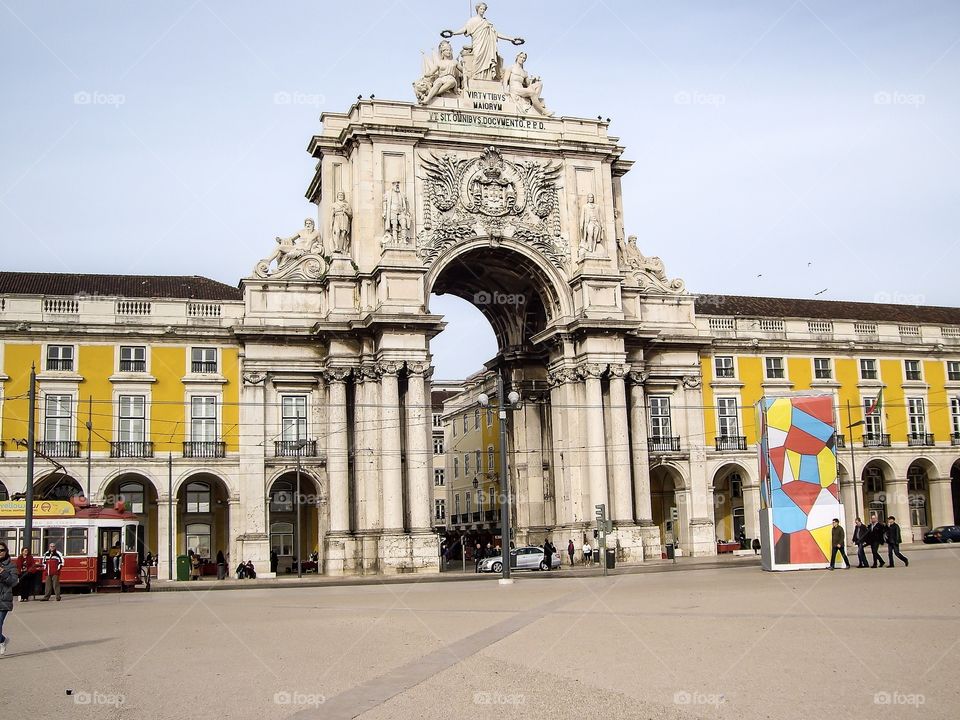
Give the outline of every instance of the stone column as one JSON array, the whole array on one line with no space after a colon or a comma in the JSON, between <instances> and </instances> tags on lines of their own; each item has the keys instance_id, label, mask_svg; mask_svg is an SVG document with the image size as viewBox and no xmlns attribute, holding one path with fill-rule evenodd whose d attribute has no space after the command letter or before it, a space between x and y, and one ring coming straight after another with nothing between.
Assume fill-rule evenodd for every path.
<instances>
[{"instance_id":1,"label":"stone column","mask_svg":"<svg viewBox=\"0 0 960 720\"><path fill-rule=\"evenodd\" d=\"M173 508L172 527L170 527L169 518L171 499L166 493L158 494L158 535L157 542L158 572L157 576L158 580L165 580L171 576L176 580L176 559L177 553L176 549L177 535L177 509L175 499L172 500ZM168 561L171 556L173 560L172 573ZM167 552L171 542L173 546L171 552Z\"/></svg>"},{"instance_id":2,"label":"stone column","mask_svg":"<svg viewBox=\"0 0 960 720\"><path fill-rule=\"evenodd\" d=\"M228 563L227 572L229 576L240 561L242 545L239 539L241 535L240 529L241 517L240 494L234 494L228 500L228 549L230 561ZM275 574L270 573L269 560L268 556L266 565L263 569L265 577L271 577ZM261 570L255 562L255 568L259 577ZM266 528L267 542L269 546L269 527ZM232 562L233 567L229 567Z\"/></svg>"},{"instance_id":3,"label":"stone column","mask_svg":"<svg viewBox=\"0 0 960 720\"><path fill-rule=\"evenodd\" d=\"M607 515L618 524L632 524L633 520L632 494L630 484L630 458L628 431L627 406L624 379L626 367L622 365L611 365L609 375L609 388L611 425L609 436L611 446L612 472L612 507Z\"/></svg>"},{"instance_id":4,"label":"stone column","mask_svg":"<svg viewBox=\"0 0 960 720\"><path fill-rule=\"evenodd\" d=\"M403 495L401 459L401 420L400 416L398 375L400 367L398 362L381 362L378 366L381 376L381 474L383 482L383 526L385 532L400 533L404 530Z\"/></svg>"},{"instance_id":5,"label":"stone column","mask_svg":"<svg viewBox=\"0 0 960 720\"><path fill-rule=\"evenodd\" d=\"M714 517L714 488L706 474L706 448L704 442L704 423L703 400L701 390L701 377L697 375L688 375L681 378L679 391L674 395L686 409L682 416L684 422L680 428L679 435L685 439L689 447L689 521L687 550L694 556L716 555L716 539Z\"/></svg>"},{"instance_id":6,"label":"stone column","mask_svg":"<svg viewBox=\"0 0 960 720\"><path fill-rule=\"evenodd\" d=\"M379 510L379 496L370 494L367 482L369 470L371 429L376 427L376 409L369 399L370 384L365 368L358 368L354 374L354 408L353 485L355 496L356 530L361 532L369 529L372 506L376 505Z\"/></svg>"},{"instance_id":7,"label":"stone column","mask_svg":"<svg viewBox=\"0 0 960 720\"><path fill-rule=\"evenodd\" d=\"M603 400L600 376L603 369L601 365L594 363L586 363L577 368L584 382L586 411L585 416L587 426L585 435L587 448L585 453L589 481L590 513L592 517L595 505L604 504L609 508L606 466L606 440L603 419Z\"/></svg>"},{"instance_id":8,"label":"stone column","mask_svg":"<svg viewBox=\"0 0 960 720\"><path fill-rule=\"evenodd\" d=\"M252 561L258 574L269 573L269 541L267 523L267 507L265 497L265 454L274 452L273 439L277 431L269 428L278 426L268 424L266 403L269 397L267 387L269 380L267 374L261 371L250 370L243 373L240 395L239 422L239 470L236 488L244 503L244 514L236 516L236 521L228 515L229 537L228 547L234 548L231 555L243 553L243 559ZM237 538L242 539L242 545L238 545Z\"/></svg>"},{"instance_id":9,"label":"stone column","mask_svg":"<svg viewBox=\"0 0 960 720\"><path fill-rule=\"evenodd\" d=\"M951 479L949 476L945 478L928 478L928 526L932 528L943 525L950 525L954 524L953 504Z\"/></svg>"},{"instance_id":10,"label":"stone column","mask_svg":"<svg viewBox=\"0 0 960 720\"><path fill-rule=\"evenodd\" d=\"M660 559L661 555L660 530L653 522L648 445L648 435L644 388L643 384L646 379L646 373L639 371L632 371L627 375L630 382L630 433L631 463L633 482L634 515L641 529L644 549L644 558Z\"/></svg>"},{"instance_id":11,"label":"stone column","mask_svg":"<svg viewBox=\"0 0 960 720\"><path fill-rule=\"evenodd\" d=\"M565 370L548 373L548 381L550 385L550 404L553 456L552 463L552 471L554 494L555 521L557 525L566 525L573 522L570 498L570 475L568 466L570 461L567 440L569 436L566 428L564 408L564 392Z\"/></svg>"},{"instance_id":12,"label":"stone column","mask_svg":"<svg viewBox=\"0 0 960 720\"><path fill-rule=\"evenodd\" d=\"M901 529L902 544L907 544L913 542L913 533L909 508L908 483L906 479L886 480L885 486L887 515L893 515Z\"/></svg>"},{"instance_id":13,"label":"stone column","mask_svg":"<svg viewBox=\"0 0 960 720\"><path fill-rule=\"evenodd\" d=\"M407 501L409 505L411 532L431 532L432 526L430 471L432 457L429 440L431 436L430 413L427 406L425 377L428 370L426 362L407 363L408 385L406 400L406 456L407 478Z\"/></svg>"},{"instance_id":14,"label":"stone column","mask_svg":"<svg viewBox=\"0 0 960 720\"><path fill-rule=\"evenodd\" d=\"M329 482L328 500L330 511L330 533L349 533L348 442L346 383L351 372L349 368L330 368L325 375L329 386L328 431L327 443L328 451L327 462Z\"/></svg>"}]
</instances>

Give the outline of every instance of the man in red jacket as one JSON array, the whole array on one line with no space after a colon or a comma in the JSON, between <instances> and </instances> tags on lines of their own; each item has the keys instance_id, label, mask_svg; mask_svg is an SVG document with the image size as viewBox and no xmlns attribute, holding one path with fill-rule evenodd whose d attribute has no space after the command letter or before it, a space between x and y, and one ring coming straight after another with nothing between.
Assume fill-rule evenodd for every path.
<instances>
[{"instance_id":1,"label":"man in red jacket","mask_svg":"<svg viewBox=\"0 0 960 720\"><path fill-rule=\"evenodd\" d=\"M43 555L42 560L43 569L46 577L44 601L49 601L52 592L55 592L57 602L61 600L60 589L60 573L64 563L63 555L58 551L55 543L50 543L48 551Z\"/></svg>"}]
</instances>

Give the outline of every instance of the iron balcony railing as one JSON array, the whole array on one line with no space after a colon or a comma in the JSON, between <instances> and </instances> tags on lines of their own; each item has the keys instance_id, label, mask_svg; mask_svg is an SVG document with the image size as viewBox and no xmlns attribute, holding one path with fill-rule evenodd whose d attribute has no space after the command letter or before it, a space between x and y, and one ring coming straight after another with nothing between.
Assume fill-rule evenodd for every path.
<instances>
[{"instance_id":1,"label":"iron balcony railing","mask_svg":"<svg viewBox=\"0 0 960 720\"><path fill-rule=\"evenodd\" d=\"M191 371L194 373L217 373L217 365L216 361L191 361Z\"/></svg>"},{"instance_id":2,"label":"iron balcony railing","mask_svg":"<svg viewBox=\"0 0 960 720\"><path fill-rule=\"evenodd\" d=\"M720 436L715 438L715 448L717 451L746 450L746 440L745 436Z\"/></svg>"},{"instance_id":3,"label":"iron balcony railing","mask_svg":"<svg viewBox=\"0 0 960 720\"><path fill-rule=\"evenodd\" d=\"M188 458L221 458L225 457L225 442L221 441L187 441L183 443L183 457Z\"/></svg>"},{"instance_id":4,"label":"iron balcony railing","mask_svg":"<svg viewBox=\"0 0 960 720\"><path fill-rule=\"evenodd\" d=\"M317 457L317 444L316 440L275 440L275 457L313 457Z\"/></svg>"},{"instance_id":5,"label":"iron balcony railing","mask_svg":"<svg viewBox=\"0 0 960 720\"><path fill-rule=\"evenodd\" d=\"M119 365L119 370L122 372L146 372L146 361L137 359L121 359Z\"/></svg>"},{"instance_id":6,"label":"iron balcony railing","mask_svg":"<svg viewBox=\"0 0 960 720\"><path fill-rule=\"evenodd\" d=\"M680 448L680 436L668 437L654 436L656 437L648 437L648 448L649 452L659 453L674 452L679 452Z\"/></svg>"},{"instance_id":7,"label":"iron balcony railing","mask_svg":"<svg viewBox=\"0 0 960 720\"><path fill-rule=\"evenodd\" d=\"M80 457L80 445L79 441L55 440L57 441L38 441L35 447L38 452L52 458L75 458Z\"/></svg>"},{"instance_id":8,"label":"iron balcony railing","mask_svg":"<svg viewBox=\"0 0 960 720\"><path fill-rule=\"evenodd\" d=\"M46 361L46 370L51 371L73 371L73 359L56 359L48 358Z\"/></svg>"},{"instance_id":9,"label":"iron balcony railing","mask_svg":"<svg viewBox=\"0 0 960 720\"><path fill-rule=\"evenodd\" d=\"M863 447L890 447L890 435L885 433L865 433L863 437Z\"/></svg>"},{"instance_id":10,"label":"iron balcony railing","mask_svg":"<svg viewBox=\"0 0 960 720\"><path fill-rule=\"evenodd\" d=\"M929 446L935 446L934 434L930 433L910 433L908 436L908 447Z\"/></svg>"},{"instance_id":11,"label":"iron balcony railing","mask_svg":"<svg viewBox=\"0 0 960 720\"><path fill-rule=\"evenodd\" d=\"M952 433L950 437L950 441L952 446L960 446L960 433Z\"/></svg>"},{"instance_id":12,"label":"iron balcony railing","mask_svg":"<svg viewBox=\"0 0 960 720\"><path fill-rule=\"evenodd\" d=\"M835 448L846 448L845 434L835 434Z\"/></svg>"},{"instance_id":13,"label":"iron balcony railing","mask_svg":"<svg viewBox=\"0 0 960 720\"><path fill-rule=\"evenodd\" d=\"M111 443L110 457L115 458L152 458L154 455L153 441L116 441Z\"/></svg>"}]
</instances>

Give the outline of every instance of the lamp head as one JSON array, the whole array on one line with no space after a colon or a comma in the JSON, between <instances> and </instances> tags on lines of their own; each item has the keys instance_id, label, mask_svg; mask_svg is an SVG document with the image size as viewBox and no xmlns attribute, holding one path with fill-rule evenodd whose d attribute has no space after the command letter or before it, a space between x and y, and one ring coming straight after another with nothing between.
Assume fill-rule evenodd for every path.
<instances>
[{"instance_id":1,"label":"lamp head","mask_svg":"<svg viewBox=\"0 0 960 720\"><path fill-rule=\"evenodd\" d=\"M520 396L518 392L512 390L507 397L508 401L511 406L514 406L518 404L520 400Z\"/></svg>"},{"instance_id":2,"label":"lamp head","mask_svg":"<svg viewBox=\"0 0 960 720\"><path fill-rule=\"evenodd\" d=\"M483 407L489 407L489 396L485 393L481 393L478 397L479 404Z\"/></svg>"}]
</instances>

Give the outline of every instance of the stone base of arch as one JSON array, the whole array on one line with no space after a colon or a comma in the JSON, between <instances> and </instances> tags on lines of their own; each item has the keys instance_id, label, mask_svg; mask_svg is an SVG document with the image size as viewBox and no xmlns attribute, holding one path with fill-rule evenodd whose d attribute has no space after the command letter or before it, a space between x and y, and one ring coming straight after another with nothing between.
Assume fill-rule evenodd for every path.
<instances>
[{"instance_id":1,"label":"stone base of arch","mask_svg":"<svg viewBox=\"0 0 960 720\"><path fill-rule=\"evenodd\" d=\"M692 518L689 524L689 548L691 556L709 556L716 555L716 551L717 547L716 542L715 525L713 520L709 518Z\"/></svg>"},{"instance_id":2,"label":"stone base of arch","mask_svg":"<svg viewBox=\"0 0 960 720\"><path fill-rule=\"evenodd\" d=\"M642 544L642 550L644 559L661 559L664 550L661 541L660 528L654 523L652 519L641 520L638 527Z\"/></svg>"}]
</instances>

